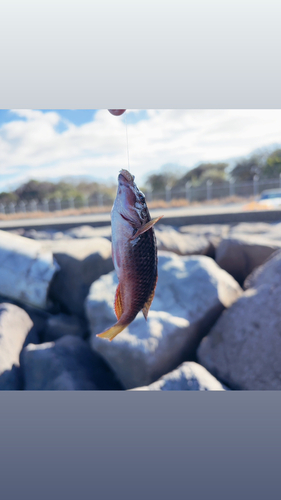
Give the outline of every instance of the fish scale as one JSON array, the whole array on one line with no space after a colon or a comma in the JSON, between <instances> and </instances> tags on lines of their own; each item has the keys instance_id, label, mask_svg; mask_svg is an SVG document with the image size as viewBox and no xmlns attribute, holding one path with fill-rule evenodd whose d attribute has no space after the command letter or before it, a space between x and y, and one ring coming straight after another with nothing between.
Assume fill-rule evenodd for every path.
<instances>
[{"instance_id":1,"label":"fish scale","mask_svg":"<svg viewBox=\"0 0 281 500\"><path fill-rule=\"evenodd\" d=\"M134 279L138 282L134 284L137 285L139 290L139 294L136 298L136 305L137 313L143 308L155 287L157 279L157 261L156 240L153 227L147 231L147 232L140 236L140 239L136 245L131 247L129 251L129 260L134 266Z\"/></svg>"}]
</instances>

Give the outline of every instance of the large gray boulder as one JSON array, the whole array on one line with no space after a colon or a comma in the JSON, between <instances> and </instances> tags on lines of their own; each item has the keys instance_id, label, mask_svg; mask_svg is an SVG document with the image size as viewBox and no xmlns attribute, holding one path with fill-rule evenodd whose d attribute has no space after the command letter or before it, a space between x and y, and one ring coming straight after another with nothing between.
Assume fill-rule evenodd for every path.
<instances>
[{"instance_id":1,"label":"large gray boulder","mask_svg":"<svg viewBox=\"0 0 281 500\"><path fill-rule=\"evenodd\" d=\"M86 326L82 320L78 317L73 315L67 315L62 313L55 315L50 315L46 321L45 326L44 332L43 336L44 342L48 342L57 340L62 337L68 335L72 335L77 337L84 338L87 333Z\"/></svg>"},{"instance_id":2,"label":"large gray boulder","mask_svg":"<svg viewBox=\"0 0 281 500\"><path fill-rule=\"evenodd\" d=\"M179 227L179 231L182 233L188 234L203 235L207 237L214 237L212 236L220 237L224 237L228 235L230 228L231 227L227 224L189 224L191 225L181 226Z\"/></svg>"},{"instance_id":3,"label":"large gray boulder","mask_svg":"<svg viewBox=\"0 0 281 500\"><path fill-rule=\"evenodd\" d=\"M195 224L191 225L181 226L179 229L180 233L182 233L190 237L196 238L203 238L208 241L208 250L205 254L214 258L216 249L219 245L222 239L228 237L230 226L226 224Z\"/></svg>"},{"instance_id":4,"label":"large gray boulder","mask_svg":"<svg viewBox=\"0 0 281 500\"><path fill-rule=\"evenodd\" d=\"M232 238L252 236L261 236L269 240L277 240L281 241L281 223L271 223L257 222L255 223L241 223L237 224L230 228L229 235Z\"/></svg>"},{"instance_id":5,"label":"large gray boulder","mask_svg":"<svg viewBox=\"0 0 281 500\"><path fill-rule=\"evenodd\" d=\"M244 286L246 289L251 288L256 288L264 284L271 284L271 286L277 286L280 284L281 270L281 250L277 250L276 252L272 253L262 266L257 267L247 278L244 283Z\"/></svg>"},{"instance_id":6,"label":"large gray boulder","mask_svg":"<svg viewBox=\"0 0 281 500\"><path fill-rule=\"evenodd\" d=\"M21 229L19 234L22 234L24 237L36 240L45 240L56 239L54 240L63 239L71 239L71 237L66 235L61 231L49 230L44 231L31 228L33 229L25 229L27 230Z\"/></svg>"},{"instance_id":7,"label":"large gray boulder","mask_svg":"<svg viewBox=\"0 0 281 500\"><path fill-rule=\"evenodd\" d=\"M74 239L70 241L54 241L48 242L48 248L52 250L56 260L59 264L60 270L56 275L50 287L50 298L60 303L66 312L83 316L84 312L84 301L88 293L90 285L102 275L110 272L113 268L113 264L111 254L111 242L104 238L93 238L91 239Z\"/></svg>"},{"instance_id":8,"label":"large gray boulder","mask_svg":"<svg viewBox=\"0 0 281 500\"><path fill-rule=\"evenodd\" d=\"M47 297L49 287L55 273L59 268L57 264L54 260L51 251L44 248L40 242L34 241L24 237L4 231L0 231L0 295L10 298L29 305L41 308L46 308L48 304Z\"/></svg>"},{"instance_id":9,"label":"large gray boulder","mask_svg":"<svg viewBox=\"0 0 281 500\"><path fill-rule=\"evenodd\" d=\"M232 226L229 230L229 236L232 238L243 236L254 235L261 235L266 236L271 233L272 228L272 224L268 223L260 222L242 222L244 223L239 223Z\"/></svg>"},{"instance_id":10,"label":"large gray boulder","mask_svg":"<svg viewBox=\"0 0 281 500\"><path fill-rule=\"evenodd\" d=\"M20 353L27 340L30 339L35 340L32 336L34 332L33 323L27 313L22 309L15 305L8 303L1 303L0 306L0 390L18 390L22 388L21 376L19 367Z\"/></svg>"},{"instance_id":11,"label":"large gray boulder","mask_svg":"<svg viewBox=\"0 0 281 500\"><path fill-rule=\"evenodd\" d=\"M115 323L116 319L113 308L115 292L118 283L116 273L112 272L93 283L85 304L87 316L89 320L91 331L91 344L94 350L100 353L107 361L127 389L150 384L166 373L172 370L184 361L194 357L198 344L225 307L229 307L238 298L242 291L239 286L232 277L218 267L212 259L205 256L181 257L173 253L159 251L158 281L155 296L146 322L141 312L133 322L111 342L95 336Z\"/></svg>"},{"instance_id":12,"label":"large gray boulder","mask_svg":"<svg viewBox=\"0 0 281 500\"><path fill-rule=\"evenodd\" d=\"M273 223L275 224L271 224L270 231L269 230L268 235L271 239L275 240L274 239L281 241L281 223Z\"/></svg>"},{"instance_id":13,"label":"large gray boulder","mask_svg":"<svg viewBox=\"0 0 281 500\"><path fill-rule=\"evenodd\" d=\"M31 229L27 229L21 228L8 231L11 233L20 235L31 239L38 240L61 240L84 239L89 239L99 237L104 237L111 240L111 227L110 225L99 227L94 227L87 225L78 226L64 231L48 230L43 231L41 230Z\"/></svg>"},{"instance_id":14,"label":"large gray boulder","mask_svg":"<svg viewBox=\"0 0 281 500\"><path fill-rule=\"evenodd\" d=\"M70 238L82 239L86 239L99 237L103 237L108 239L111 240L111 227L110 225L102 227L94 227L87 225L81 225L83 226L78 226L65 231L65 235L72 237Z\"/></svg>"},{"instance_id":15,"label":"large gray boulder","mask_svg":"<svg viewBox=\"0 0 281 500\"><path fill-rule=\"evenodd\" d=\"M50 316L49 312L43 309L33 307L26 304L22 304L15 300L9 299L9 304L13 304L24 310L30 318L34 325L34 329L32 329L32 342L37 344L41 342L43 333L45 329L47 320ZM7 303L7 298L0 296L0 304Z\"/></svg>"},{"instance_id":16,"label":"large gray boulder","mask_svg":"<svg viewBox=\"0 0 281 500\"><path fill-rule=\"evenodd\" d=\"M203 365L215 376L234 389L265 390L281 390L281 310L280 306L281 288L281 251L277 254L249 277L249 284L253 288L248 288L232 307L223 313L206 338L202 340L198 350L198 361Z\"/></svg>"},{"instance_id":17,"label":"large gray boulder","mask_svg":"<svg viewBox=\"0 0 281 500\"><path fill-rule=\"evenodd\" d=\"M202 366L194 362L184 362L183 364L171 372L162 377L157 381L148 386L139 387L131 390L154 391L186 391L184 390L193 391L222 391L226 389L225 387Z\"/></svg>"},{"instance_id":18,"label":"large gray boulder","mask_svg":"<svg viewBox=\"0 0 281 500\"><path fill-rule=\"evenodd\" d=\"M121 390L122 386L119 382L103 359L97 354L93 352L85 341L77 337L69 335L62 338L55 342L51 342L38 345L30 344L25 347L21 355L21 363L23 374L25 390Z\"/></svg>"},{"instance_id":19,"label":"large gray boulder","mask_svg":"<svg viewBox=\"0 0 281 500\"><path fill-rule=\"evenodd\" d=\"M279 248L281 248L281 241L266 238L261 235L240 235L233 238L227 238L222 240L216 251L216 261L219 266L230 274L241 284L242 284L248 275L258 266L262 265L271 254Z\"/></svg>"},{"instance_id":20,"label":"large gray boulder","mask_svg":"<svg viewBox=\"0 0 281 500\"><path fill-rule=\"evenodd\" d=\"M207 238L203 235L185 234L175 230L172 226L158 225L155 231L157 242L157 246L159 250L168 251L174 252L179 255L188 255L197 254L208 255L210 248L210 243Z\"/></svg>"}]
</instances>

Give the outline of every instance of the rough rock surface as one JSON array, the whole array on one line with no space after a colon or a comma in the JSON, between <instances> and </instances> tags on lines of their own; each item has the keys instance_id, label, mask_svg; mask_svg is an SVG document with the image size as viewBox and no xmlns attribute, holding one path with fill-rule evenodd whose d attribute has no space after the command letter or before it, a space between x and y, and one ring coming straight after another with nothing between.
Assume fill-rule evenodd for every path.
<instances>
[{"instance_id":1,"label":"rough rock surface","mask_svg":"<svg viewBox=\"0 0 281 500\"><path fill-rule=\"evenodd\" d=\"M281 241L281 223L269 223L257 222L255 223L241 223L237 224L230 228L229 237L233 238L240 237L257 236L261 236L267 239Z\"/></svg>"},{"instance_id":2,"label":"rough rock surface","mask_svg":"<svg viewBox=\"0 0 281 500\"><path fill-rule=\"evenodd\" d=\"M18 390L22 388L22 385L19 366L19 361L20 353L23 347L33 333L33 323L27 313L22 309L13 304L5 303L1 303L0 306L0 390Z\"/></svg>"},{"instance_id":3,"label":"rough rock surface","mask_svg":"<svg viewBox=\"0 0 281 500\"><path fill-rule=\"evenodd\" d=\"M102 237L106 238L110 240L111 238L111 227L110 225L102 227L92 227L88 225L82 225L84 226L79 226L65 231L65 235L70 236L72 237L70 238L85 239L97 237Z\"/></svg>"},{"instance_id":4,"label":"rough rock surface","mask_svg":"<svg viewBox=\"0 0 281 500\"><path fill-rule=\"evenodd\" d=\"M157 240L157 245L159 250L167 251L171 251L179 255L187 255L198 254L207 255L210 249L210 243L207 238L203 235L197 235L183 234L173 228L172 226L158 225L155 231L156 236Z\"/></svg>"},{"instance_id":5,"label":"rough rock surface","mask_svg":"<svg viewBox=\"0 0 281 500\"><path fill-rule=\"evenodd\" d=\"M270 229L268 233L268 237L274 240L275 239L281 241L281 223L275 223L277 224L272 224L270 225Z\"/></svg>"},{"instance_id":6,"label":"rough rock surface","mask_svg":"<svg viewBox=\"0 0 281 500\"><path fill-rule=\"evenodd\" d=\"M54 260L51 252L43 248L41 243L4 231L0 231L0 295L41 308L47 308L47 295L50 284L55 272L58 270L58 265Z\"/></svg>"},{"instance_id":7,"label":"rough rock surface","mask_svg":"<svg viewBox=\"0 0 281 500\"><path fill-rule=\"evenodd\" d=\"M281 288L281 251L277 254L249 278L249 283L255 288L249 288L228 310L223 313L206 338L202 340L198 350L198 361L203 365L215 376L234 389L265 390L281 390L281 310L280 306Z\"/></svg>"},{"instance_id":8,"label":"rough rock surface","mask_svg":"<svg viewBox=\"0 0 281 500\"><path fill-rule=\"evenodd\" d=\"M9 299L8 303L16 306L25 311L30 318L34 325L34 327L32 330L32 335L27 336L30 342L37 344L41 342L43 337L42 336L43 332L45 329L46 323L51 314L48 311L30 306L26 304L22 304L18 301L13 300ZM0 304L7 303L7 298L0 296Z\"/></svg>"},{"instance_id":9,"label":"rough rock surface","mask_svg":"<svg viewBox=\"0 0 281 500\"><path fill-rule=\"evenodd\" d=\"M279 248L281 248L281 241L273 240L257 235L240 235L239 237L233 238L227 238L222 240L216 252L216 261L219 266L230 274L241 284L242 284L248 275L258 266L264 263L267 258L275 251Z\"/></svg>"},{"instance_id":10,"label":"rough rock surface","mask_svg":"<svg viewBox=\"0 0 281 500\"><path fill-rule=\"evenodd\" d=\"M238 297L241 293L241 289L232 277L218 267L212 259L206 256L182 257L170 252L159 252L159 263L158 268L159 274L155 297L146 322L140 312L135 320L111 342L106 339L96 337L96 335L115 323L116 319L113 308L115 292L118 281L115 272L103 276L92 285L85 306L91 329L91 344L94 350L98 351L108 362L127 389L150 384L166 373L172 370L188 359L192 359L200 341L225 307L229 307Z\"/></svg>"},{"instance_id":11,"label":"rough rock surface","mask_svg":"<svg viewBox=\"0 0 281 500\"><path fill-rule=\"evenodd\" d=\"M179 229L180 232L197 238L198 237L205 238L208 242L209 247L206 255L214 258L216 249L219 245L222 239L227 237L229 232L230 226L226 224L198 224L194 225L181 226Z\"/></svg>"},{"instance_id":12,"label":"rough rock surface","mask_svg":"<svg viewBox=\"0 0 281 500\"><path fill-rule=\"evenodd\" d=\"M131 390L156 391L182 391L186 390L191 391L221 391L227 389L202 366L194 362L185 362L173 371L165 375L155 382L148 386L139 387Z\"/></svg>"},{"instance_id":13,"label":"rough rock surface","mask_svg":"<svg viewBox=\"0 0 281 500\"><path fill-rule=\"evenodd\" d=\"M229 237L233 238L242 236L253 235L260 235L267 236L271 232L272 228L272 224L262 222L250 223L246 222L242 222L234 225L229 229Z\"/></svg>"},{"instance_id":14,"label":"rough rock surface","mask_svg":"<svg viewBox=\"0 0 281 500\"><path fill-rule=\"evenodd\" d=\"M261 285L269 283L273 286L279 285L281 276L281 250L277 250L276 252L272 253L262 266L257 267L247 278L244 283L244 286L246 289L251 288L256 288Z\"/></svg>"},{"instance_id":15,"label":"rough rock surface","mask_svg":"<svg viewBox=\"0 0 281 500\"><path fill-rule=\"evenodd\" d=\"M81 319L76 316L72 316L64 314L59 314L55 315L50 315L46 322L44 334L44 342L48 342L57 340L62 337L66 335L71 335L82 338L86 336L86 325L84 325Z\"/></svg>"},{"instance_id":16,"label":"rough rock surface","mask_svg":"<svg viewBox=\"0 0 281 500\"><path fill-rule=\"evenodd\" d=\"M27 238L33 239L36 240L51 240L49 239L56 240L66 239L71 240L71 236L66 235L63 231L47 230L46 231L31 229L26 229L28 230L24 230L22 235Z\"/></svg>"},{"instance_id":17,"label":"rough rock surface","mask_svg":"<svg viewBox=\"0 0 281 500\"><path fill-rule=\"evenodd\" d=\"M113 264L111 254L111 244L106 238L93 238L88 239L65 241L52 241L48 243L48 247L52 250L57 261L61 269L55 276L50 289L50 298L59 302L68 313L83 316L84 312L84 301L88 293L90 285L102 275L110 272L113 268Z\"/></svg>"},{"instance_id":18,"label":"rough rock surface","mask_svg":"<svg viewBox=\"0 0 281 500\"><path fill-rule=\"evenodd\" d=\"M82 225L63 231L50 230L45 230L27 229L21 228L13 230L9 230L9 233L16 234L28 238L36 240L59 240L86 239L90 238L99 237L104 237L111 240L111 227L110 225L99 227L94 227L87 225Z\"/></svg>"},{"instance_id":19,"label":"rough rock surface","mask_svg":"<svg viewBox=\"0 0 281 500\"><path fill-rule=\"evenodd\" d=\"M56 342L45 343L37 346L33 344L26 346L21 355L21 364L23 372L24 384L24 390L121 390L122 386L102 358L91 350L88 343L79 338L72 336L64 336Z\"/></svg>"},{"instance_id":20,"label":"rough rock surface","mask_svg":"<svg viewBox=\"0 0 281 500\"><path fill-rule=\"evenodd\" d=\"M228 234L230 227L228 224L190 224L192 225L181 226L179 227L179 231L183 233L203 235L206 236L215 236L224 237Z\"/></svg>"}]
</instances>

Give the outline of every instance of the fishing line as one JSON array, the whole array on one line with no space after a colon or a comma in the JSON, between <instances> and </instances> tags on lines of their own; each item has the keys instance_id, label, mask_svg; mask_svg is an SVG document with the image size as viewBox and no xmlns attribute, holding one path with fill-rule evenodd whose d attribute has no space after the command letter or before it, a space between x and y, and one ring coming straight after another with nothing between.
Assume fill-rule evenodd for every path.
<instances>
[{"instance_id":1,"label":"fishing line","mask_svg":"<svg viewBox=\"0 0 281 500\"><path fill-rule=\"evenodd\" d=\"M127 151L128 167L128 171L130 171L129 156L129 150L128 135L127 119L127 116L125 112L125 117L126 133L126 137L127 147Z\"/></svg>"}]
</instances>

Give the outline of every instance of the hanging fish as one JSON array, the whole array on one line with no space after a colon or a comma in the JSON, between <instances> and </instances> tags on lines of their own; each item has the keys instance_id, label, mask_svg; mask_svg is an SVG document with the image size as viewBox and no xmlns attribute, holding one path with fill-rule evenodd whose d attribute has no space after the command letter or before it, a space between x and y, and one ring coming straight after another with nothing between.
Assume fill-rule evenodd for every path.
<instances>
[{"instance_id":1,"label":"hanging fish","mask_svg":"<svg viewBox=\"0 0 281 500\"><path fill-rule=\"evenodd\" d=\"M156 239L153 226L162 216L151 219L143 193L139 190L134 181L134 177L127 170L122 169L118 177L118 186L116 198L111 212L112 230L112 258L119 282L116 292L114 307L118 322L107 330L97 335L111 340L131 323L141 309L146 320L154 296L157 279L157 252Z\"/></svg>"}]
</instances>

